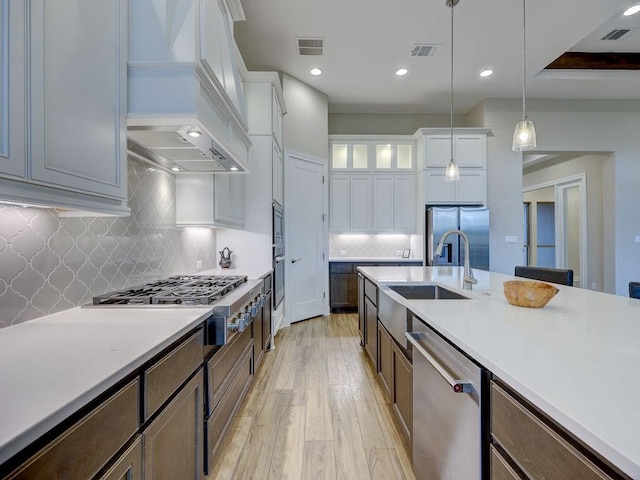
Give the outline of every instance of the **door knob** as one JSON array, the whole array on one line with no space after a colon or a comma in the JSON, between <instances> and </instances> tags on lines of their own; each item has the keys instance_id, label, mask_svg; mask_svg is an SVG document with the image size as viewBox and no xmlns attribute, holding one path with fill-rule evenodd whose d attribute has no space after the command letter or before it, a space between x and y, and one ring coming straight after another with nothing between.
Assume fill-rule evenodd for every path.
<instances>
[{"instance_id":1,"label":"door knob","mask_svg":"<svg viewBox=\"0 0 640 480\"><path fill-rule=\"evenodd\" d=\"M295 263L301 260L300 258L296 259L293 259L292 258L291 263Z\"/></svg>"}]
</instances>

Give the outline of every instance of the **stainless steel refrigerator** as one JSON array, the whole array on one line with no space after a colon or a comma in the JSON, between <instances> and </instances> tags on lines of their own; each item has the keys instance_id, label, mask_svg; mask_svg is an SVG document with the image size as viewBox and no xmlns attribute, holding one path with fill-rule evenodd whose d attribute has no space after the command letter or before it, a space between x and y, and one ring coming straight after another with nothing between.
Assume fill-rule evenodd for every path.
<instances>
[{"instance_id":1,"label":"stainless steel refrigerator","mask_svg":"<svg viewBox=\"0 0 640 480\"><path fill-rule=\"evenodd\" d=\"M464 248L463 241L459 235L451 235L446 239L444 248L441 256L435 256L434 252L443 233L451 229L461 230L468 236L470 244L470 267L489 271L489 227L490 213L488 207L476 207L446 206L441 207L427 206L425 224L425 258L427 266L462 266L464 262Z\"/></svg>"}]
</instances>

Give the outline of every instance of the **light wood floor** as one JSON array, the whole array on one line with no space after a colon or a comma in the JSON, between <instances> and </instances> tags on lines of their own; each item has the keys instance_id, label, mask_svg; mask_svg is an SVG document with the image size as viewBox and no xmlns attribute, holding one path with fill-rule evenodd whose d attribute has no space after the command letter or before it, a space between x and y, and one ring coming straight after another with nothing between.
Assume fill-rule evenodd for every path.
<instances>
[{"instance_id":1,"label":"light wood floor","mask_svg":"<svg viewBox=\"0 0 640 480\"><path fill-rule=\"evenodd\" d=\"M247 479L296 480L348 479L387 480L415 479L411 466L410 450L394 421L394 414L376 380L376 374L359 343L357 314L334 314L297 323L280 331L276 337L275 350L266 353L242 407L233 423L208 480Z\"/></svg>"}]
</instances>

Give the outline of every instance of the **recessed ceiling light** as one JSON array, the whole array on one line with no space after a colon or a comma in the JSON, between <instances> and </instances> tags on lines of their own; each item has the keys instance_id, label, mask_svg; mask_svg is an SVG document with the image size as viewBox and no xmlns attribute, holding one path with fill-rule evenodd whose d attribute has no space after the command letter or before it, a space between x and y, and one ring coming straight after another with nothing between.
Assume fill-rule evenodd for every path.
<instances>
[{"instance_id":1,"label":"recessed ceiling light","mask_svg":"<svg viewBox=\"0 0 640 480\"><path fill-rule=\"evenodd\" d=\"M639 5L635 5L629 8L625 11L623 15L626 16L630 16L640 12L640 3Z\"/></svg>"},{"instance_id":2,"label":"recessed ceiling light","mask_svg":"<svg viewBox=\"0 0 640 480\"><path fill-rule=\"evenodd\" d=\"M318 68L314 68L310 70L311 75L316 76L318 76L322 74L322 71Z\"/></svg>"},{"instance_id":3,"label":"recessed ceiling light","mask_svg":"<svg viewBox=\"0 0 640 480\"><path fill-rule=\"evenodd\" d=\"M234 167L230 167L230 170L233 171L238 171L238 167L232 166Z\"/></svg>"},{"instance_id":4,"label":"recessed ceiling light","mask_svg":"<svg viewBox=\"0 0 640 480\"><path fill-rule=\"evenodd\" d=\"M185 133L190 136L196 138L200 137L202 134L200 131L196 130L189 130Z\"/></svg>"},{"instance_id":5,"label":"recessed ceiling light","mask_svg":"<svg viewBox=\"0 0 640 480\"><path fill-rule=\"evenodd\" d=\"M400 68L394 73L398 76L403 76L407 74L408 72L409 71L405 68Z\"/></svg>"},{"instance_id":6,"label":"recessed ceiling light","mask_svg":"<svg viewBox=\"0 0 640 480\"><path fill-rule=\"evenodd\" d=\"M177 171L181 171L181 168L179 167L171 167L171 170L177 172Z\"/></svg>"},{"instance_id":7,"label":"recessed ceiling light","mask_svg":"<svg viewBox=\"0 0 640 480\"><path fill-rule=\"evenodd\" d=\"M481 71L480 74L481 77L488 77L490 76L495 72L491 69L485 69Z\"/></svg>"}]
</instances>

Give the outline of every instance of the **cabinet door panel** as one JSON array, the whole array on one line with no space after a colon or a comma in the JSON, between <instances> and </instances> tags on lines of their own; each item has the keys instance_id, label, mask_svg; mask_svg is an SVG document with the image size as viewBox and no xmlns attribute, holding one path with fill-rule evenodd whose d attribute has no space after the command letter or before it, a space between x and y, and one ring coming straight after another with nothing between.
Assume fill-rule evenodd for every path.
<instances>
[{"instance_id":1,"label":"cabinet door panel","mask_svg":"<svg viewBox=\"0 0 640 480\"><path fill-rule=\"evenodd\" d=\"M95 480L143 480L142 469L142 443L141 436L138 434L136 441L128 448L105 474Z\"/></svg>"},{"instance_id":2,"label":"cabinet door panel","mask_svg":"<svg viewBox=\"0 0 640 480\"><path fill-rule=\"evenodd\" d=\"M155 480L200 479L203 471L203 379L202 368L197 373L182 389L160 414L143 432L144 464L145 478L151 478Z\"/></svg>"},{"instance_id":3,"label":"cabinet door panel","mask_svg":"<svg viewBox=\"0 0 640 480\"><path fill-rule=\"evenodd\" d=\"M127 0L106 1L100 0L61 0L54 3L43 0L32 0L31 5L31 76L31 176L35 180L83 191L126 199L126 157L127 15Z\"/></svg>"},{"instance_id":4,"label":"cabinet door panel","mask_svg":"<svg viewBox=\"0 0 640 480\"><path fill-rule=\"evenodd\" d=\"M373 230L377 232L393 231L394 227L394 176L373 176Z\"/></svg>"},{"instance_id":5,"label":"cabinet door panel","mask_svg":"<svg viewBox=\"0 0 640 480\"><path fill-rule=\"evenodd\" d=\"M456 160L460 167L485 167L486 145L486 137L483 135L455 135L455 152Z\"/></svg>"},{"instance_id":6,"label":"cabinet door panel","mask_svg":"<svg viewBox=\"0 0 640 480\"><path fill-rule=\"evenodd\" d=\"M0 173L24 178L26 174L26 81L26 49L24 41L27 21L26 12L27 2L12 3L9 9L9 0L1 0L0 5L2 15L0 19L0 77L1 85L6 86L0 90Z\"/></svg>"},{"instance_id":7,"label":"cabinet door panel","mask_svg":"<svg viewBox=\"0 0 640 480\"><path fill-rule=\"evenodd\" d=\"M412 174L411 176L399 176L395 177L394 188L394 231L399 232L413 232L415 223L416 185L415 178Z\"/></svg>"},{"instance_id":8,"label":"cabinet door panel","mask_svg":"<svg viewBox=\"0 0 640 480\"><path fill-rule=\"evenodd\" d=\"M350 188L348 176L342 176L332 175L330 178L330 231L343 232L349 231L350 220L349 209L349 196Z\"/></svg>"},{"instance_id":9,"label":"cabinet door panel","mask_svg":"<svg viewBox=\"0 0 640 480\"><path fill-rule=\"evenodd\" d=\"M410 440L412 435L413 417L413 378L412 365L407 359L397 345L393 342L393 402L394 408L400 418L405 433Z\"/></svg>"},{"instance_id":10,"label":"cabinet door panel","mask_svg":"<svg viewBox=\"0 0 640 480\"><path fill-rule=\"evenodd\" d=\"M388 399L392 399L392 394L391 389L393 385L393 340L382 324L378 323L378 355L379 373L382 384Z\"/></svg>"},{"instance_id":11,"label":"cabinet door panel","mask_svg":"<svg viewBox=\"0 0 640 480\"><path fill-rule=\"evenodd\" d=\"M460 171L460 179L456 186L456 201L459 203L465 203L484 204L485 200L485 171Z\"/></svg>"},{"instance_id":12,"label":"cabinet door panel","mask_svg":"<svg viewBox=\"0 0 640 480\"><path fill-rule=\"evenodd\" d=\"M425 204L436 203L448 203L455 202L455 182L445 182L445 171L438 169L438 171L429 171L423 172L425 189Z\"/></svg>"},{"instance_id":13,"label":"cabinet door panel","mask_svg":"<svg viewBox=\"0 0 640 480\"><path fill-rule=\"evenodd\" d=\"M451 159L451 147L450 136L440 135L442 136L429 136L426 141L426 167L446 167Z\"/></svg>"},{"instance_id":14,"label":"cabinet door panel","mask_svg":"<svg viewBox=\"0 0 640 480\"><path fill-rule=\"evenodd\" d=\"M350 193L349 197L350 205L350 230L356 232L366 232L371 230L371 177L367 176L351 176L350 181Z\"/></svg>"},{"instance_id":15,"label":"cabinet door panel","mask_svg":"<svg viewBox=\"0 0 640 480\"><path fill-rule=\"evenodd\" d=\"M377 339L378 335L377 330L377 325L378 321L377 316L377 307L367 298L365 298L365 322L366 326L365 330L366 334L365 341L365 348L377 372L377 352L378 354Z\"/></svg>"}]
</instances>

